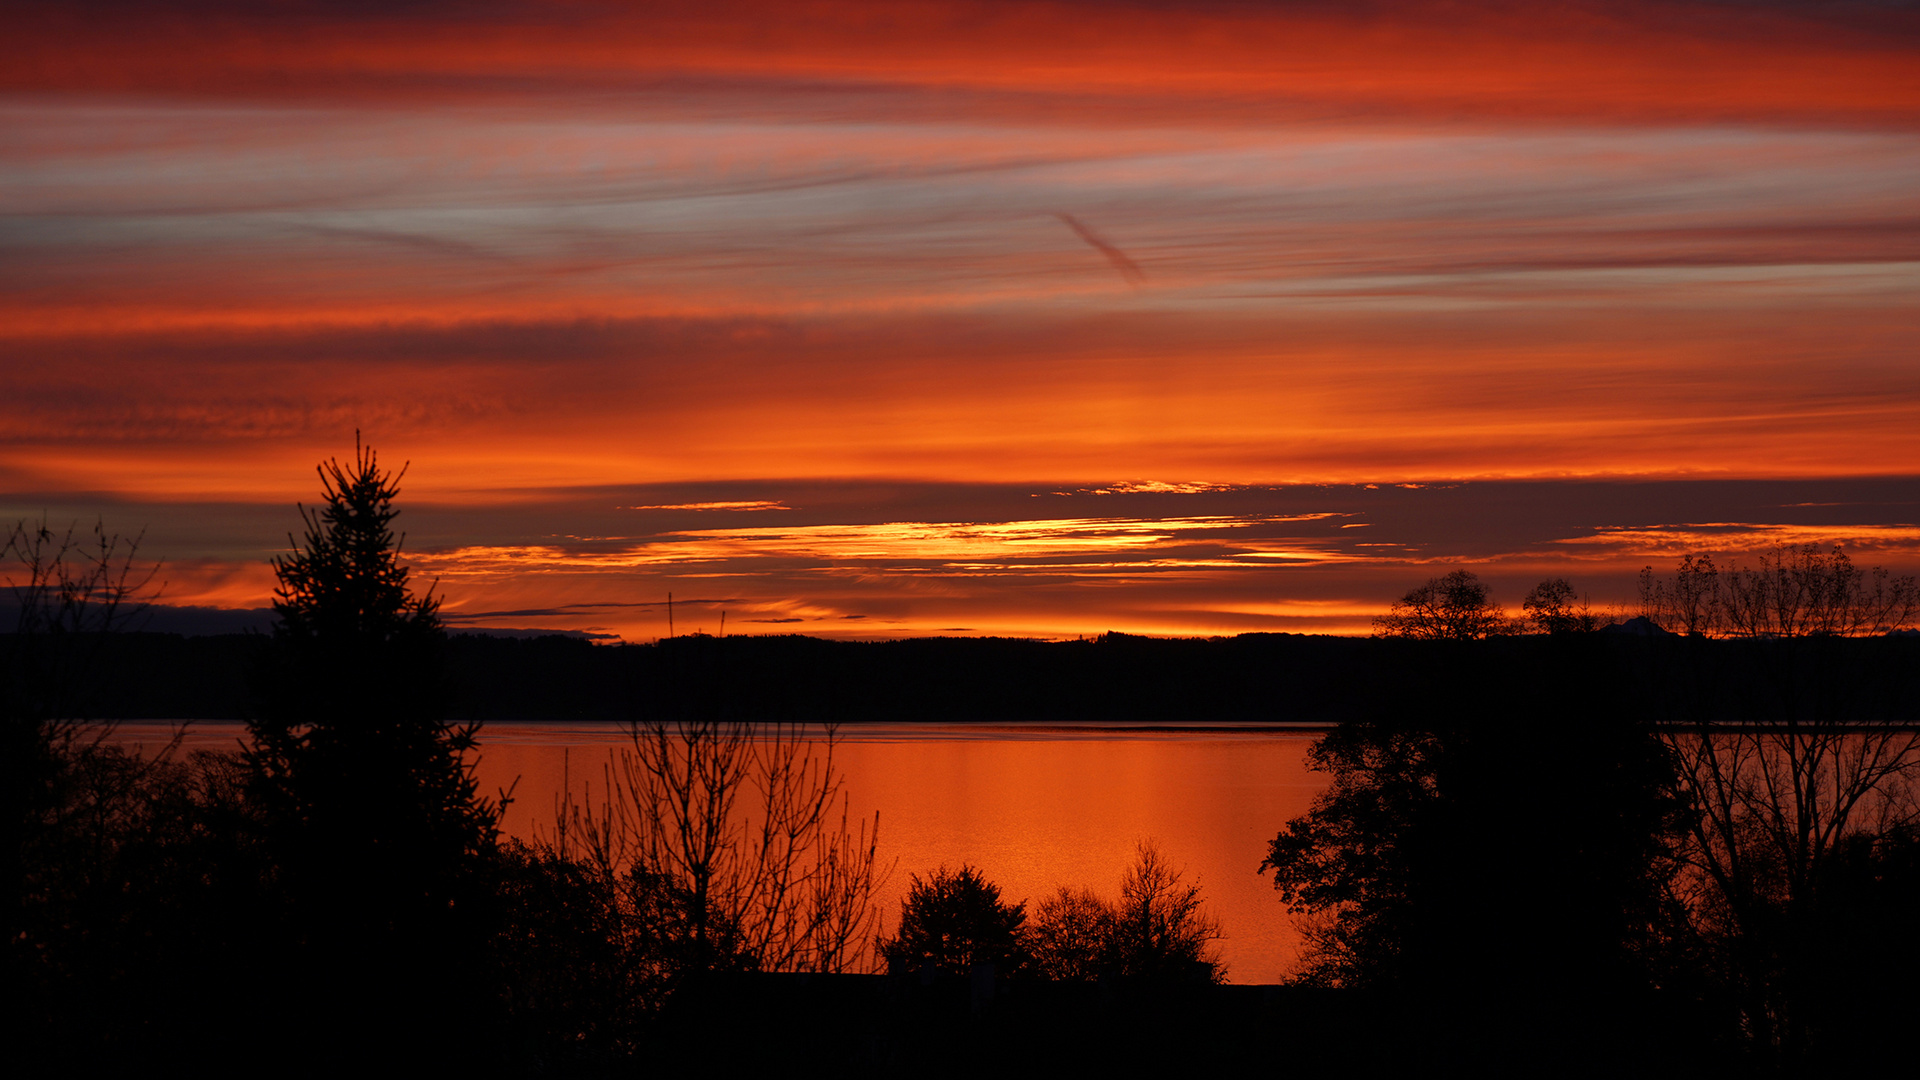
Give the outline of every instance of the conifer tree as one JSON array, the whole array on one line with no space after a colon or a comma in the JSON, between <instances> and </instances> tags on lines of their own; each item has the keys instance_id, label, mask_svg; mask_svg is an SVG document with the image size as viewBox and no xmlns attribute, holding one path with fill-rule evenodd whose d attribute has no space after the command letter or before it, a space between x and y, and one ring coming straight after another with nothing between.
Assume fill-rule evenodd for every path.
<instances>
[{"instance_id":1,"label":"conifer tree","mask_svg":"<svg viewBox=\"0 0 1920 1080\"><path fill-rule=\"evenodd\" d=\"M356 458L351 473L335 458L317 467L326 503L316 509L300 508L307 527L304 545L272 560L279 583L272 606L278 618L274 635L281 640L307 640L330 647L393 644L410 637L430 636L441 631L437 597L414 597L408 587L408 569L398 561L402 538L395 536L390 525L399 512L391 505L406 467L393 477L378 470L376 453L356 442Z\"/></svg>"},{"instance_id":2,"label":"conifer tree","mask_svg":"<svg viewBox=\"0 0 1920 1080\"><path fill-rule=\"evenodd\" d=\"M259 694L249 763L296 917L313 955L335 953L389 966L441 967L471 936L467 913L484 893L476 878L494 848L503 801L480 798L473 770L477 727L445 721L444 637L434 596L413 594L393 526L399 477L380 470L375 453L357 444L351 465L330 459L318 468L325 501L316 508L301 507L307 533L290 554L276 559L276 623Z\"/></svg>"}]
</instances>

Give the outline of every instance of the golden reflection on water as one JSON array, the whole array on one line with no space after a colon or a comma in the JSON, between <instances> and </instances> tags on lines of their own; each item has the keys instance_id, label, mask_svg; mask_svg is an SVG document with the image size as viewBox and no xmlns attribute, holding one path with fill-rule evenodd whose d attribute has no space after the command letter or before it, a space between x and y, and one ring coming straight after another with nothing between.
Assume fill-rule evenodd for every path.
<instances>
[{"instance_id":1,"label":"golden reflection on water","mask_svg":"<svg viewBox=\"0 0 1920 1080\"><path fill-rule=\"evenodd\" d=\"M1036 903L1062 885L1085 886L1112 897L1141 840L1149 840L1200 884L1227 937L1220 945L1232 982L1278 982L1292 962L1296 939L1268 880L1255 872L1269 842L1287 819L1302 813L1326 781L1304 768L1311 732L898 725L842 727L835 757L854 816L880 814L881 863L898 862L880 897L890 929L912 874L971 862L1002 888L1003 899ZM554 799L570 781L576 797L603 792L602 768L621 737L616 725L499 724L484 729L480 776L485 792L519 781L504 828L523 839L551 825Z\"/></svg>"}]
</instances>

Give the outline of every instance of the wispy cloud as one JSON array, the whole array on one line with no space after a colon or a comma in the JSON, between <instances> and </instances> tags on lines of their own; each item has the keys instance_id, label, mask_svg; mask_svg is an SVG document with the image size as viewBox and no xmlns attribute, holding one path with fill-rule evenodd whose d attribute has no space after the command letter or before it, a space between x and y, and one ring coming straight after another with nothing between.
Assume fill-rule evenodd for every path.
<instances>
[{"instance_id":1,"label":"wispy cloud","mask_svg":"<svg viewBox=\"0 0 1920 1080\"><path fill-rule=\"evenodd\" d=\"M1870 558L1894 558L1907 565L1920 560L1920 524L1868 524L1818 525L1736 522L1721 522L1629 527L1600 527L1593 535L1563 538L1554 542L1609 558L1638 557L1673 559L1686 552L1706 552L1748 556L1777 547L1840 546Z\"/></svg>"},{"instance_id":2,"label":"wispy cloud","mask_svg":"<svg viewBox=\"0 0 1920 1080\"><path fill-rule=\"evenodd\" d=\"M1326 563L1349 557L1307 538L1281 539L1244 535L1260 525L1324 520L1333 514L1279 517L1213 516L1141 520L1109 518L1061 519L982 523L907 522L679 531L666 533L646 543L584 550L551 545L461 548L415 555L418 565L449 580L492 577L544 569L736 567L746 561L780 561L821 573L841 574L917 568L952 573L1041 570L1071 574L1157 571L1255 564L1268 559Z\"/></svg>"},{"instance_id":3,"label":"wispy cloud","mask_svg":"<svg viewBox=\"0 0 1920 1080\"><path fill-rule=\"evenodd\" d=\"M791 509L778 501L760 500L746 500L742 501L723 501L631 506L623 509L645 511L751 511L786 510Z\"/></svg>"}]
</instances>

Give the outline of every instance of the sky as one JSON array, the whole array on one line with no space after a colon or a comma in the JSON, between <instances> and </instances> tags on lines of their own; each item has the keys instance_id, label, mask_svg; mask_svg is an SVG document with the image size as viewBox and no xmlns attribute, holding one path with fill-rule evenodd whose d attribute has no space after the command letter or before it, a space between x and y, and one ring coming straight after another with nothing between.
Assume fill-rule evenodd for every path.
<instances>
[{"instance_id":1,"label":"sky","mask_svg":"<svg viewBox=\"0 0 1920 1080\"><path fill-rule=\"evenodd\" d=\"M454 628L549 629L641 642L679 631L824 635L1361 632L1407 588L1458 567L1480 574L1510 609L1541 578L1566 576L1600 608L1630 608L1638 570L1702 549L1744 559L1775 544L1841 543L1859 564L1920 571L1920 10L1907 3L1417 4L1299 3L423 3L66 4L11 14L0 47L0 521L103 522L164 562L157 629L257 626L322 459L352 456L356 433L403 476L399 522L416 583L433 585Z\"/></svg>"}]
</instances>

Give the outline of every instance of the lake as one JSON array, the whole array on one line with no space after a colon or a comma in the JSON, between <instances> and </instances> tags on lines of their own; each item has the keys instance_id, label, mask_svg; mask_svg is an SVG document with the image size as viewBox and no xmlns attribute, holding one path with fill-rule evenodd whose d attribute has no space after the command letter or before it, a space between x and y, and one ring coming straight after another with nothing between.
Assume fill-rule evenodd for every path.
<instances>
[{"instance_id":1,"label":"lake","mask_svg":"<svg viewBox=\"0 0 1920 1080\"><path fill-rule=\"evenodd\" d=\"M1256 872L1268 844L1287 820L1304 812L1327 779L1306 770L1305 755L1318 730L1269 726L903 724L848 725L838 730L834 760L854 817L880 815L880 861L895 867L880 895L885 926L892 929L912 875L970 863L1001 887L1003 899L1036 905L1060 886L1087 887L1112 899L1141 842L1149 842L1202 887L1204 900L1227 936L1219 944L1231 982L1262 983L1280 981L1293 963L1297 940L1269 880ZM570 783L577 798L601 786L601 767L626 738L615 723L500 723L484 728L478 773L485 793L517 784L503 827L508 834L527 839L551 825L555 800ZM187 748L233 749L245 732L241 724L200 722L190 727ZM170 724L124 723L118 737L151 748L168 740Z\"/></svg>"}]
</instances>

